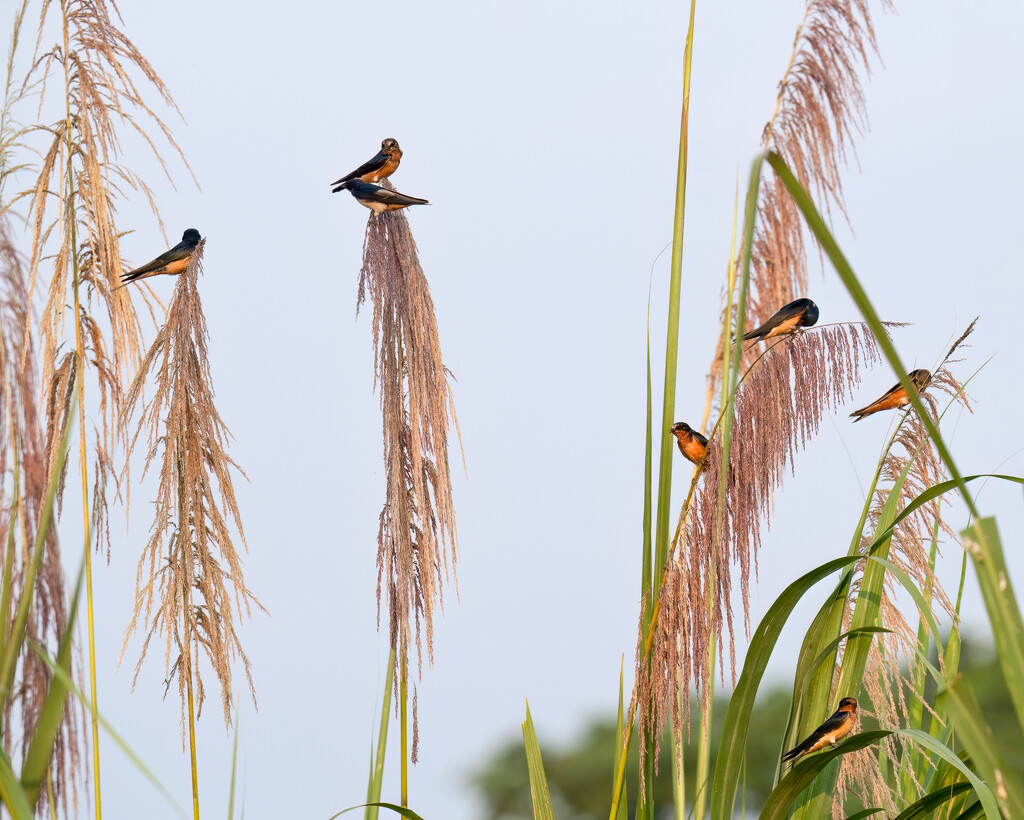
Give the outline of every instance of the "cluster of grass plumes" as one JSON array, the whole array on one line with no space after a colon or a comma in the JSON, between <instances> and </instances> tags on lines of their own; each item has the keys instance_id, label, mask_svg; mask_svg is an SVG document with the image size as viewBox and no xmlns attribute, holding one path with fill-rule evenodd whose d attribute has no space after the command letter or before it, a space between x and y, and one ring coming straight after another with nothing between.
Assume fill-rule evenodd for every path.
<instances>
[{"instance_id":1,"label":"cluster of grass plumes","mask_svg":"<svg viewBox=\"0 0 1024 820\"><path fill-rule=\"evenodd\" d=\"M652 649L654 680L637 688L654 694L653 713L671 714L677 738L689 722L689 698L677 699L677 690L688 691L691 683L708 698L714 681L706 680L712 636L716 636L724 676L726 646L732 677L735 681L734 571L738 570L745 632L749 633L749 584L756 569L762 523L769 520L773 496L796 455L816 435L823 416L851 398L853 389L860 381L862 369L880 360L877 345L866 324L854 323L821 327L777 342L757 363L739 390L728 464L723 463L721 442L716 437L711 440L700 483L694 494L692 508L680 512L679 538L662 587ZM725 469L725 509L719 508L719 486ZM641 705L641 720L653 719ZM643 678L645 665L638 660L638 675Z\"/></svg>"},{"instance_id":2,"label":"cluster of grass plumes","mask_svg":"<svg viewBox=\"0 0 1024 820\"><path fill-rule=\"evenodd\" d=\"M42 158L29 185L11 201L12 206L25 201L31 234L30 273L33 293L44 267L48 280L40 325L42 348L42 382L48 393L46 405L54 420L49 424L51 453L58 444L61 418L69 414L67 387L84 378L83 367L91 372L90 390L97 391L89 403L94 416L94 514L99 532L106 537L104 489L119 477L114 461L123 388L137 368L142 349L141 327L128 292L116 288L122 271L114 204L126 187L144 194L157 213L146 183L129 168L116 162L120 149L117 129L126 127L140 135L163 165L150 129L153 125L175 152L181 155L166 125L145 102L139 88L144 84L176 111L168 91L147 61L120 29L105 0L75 0L61 4L48 0L40 5L37 53L15 99L8 100L8 108L25 105L53 120L28 126L15 136ZM53 29L57 40L46 50L41 45ZM68 339L77 339L72 353L67 348Z\"/></svg>"},{"instance_id":3,"label":"cluster of grass plumes","mask_svg":"<svg viewBox=\"0 0 1024 820\"><path fill-rule=\"evenodd\" d=\"M230 725L232 691L231 672L234 659L240 659L255 703L249 663L236 631L236 617L250 617L252 605L261 606L244 582L240 556L233 543L232 524L244 546L245 539L232 481L232 471L241 471L225 450L230 433L216 410L207 352L207 329L197 288L204 241L191 258L186 272L179 276L164 325L145 358L125 400L126 419L141 405L140 423L131 443L133 449L144 431L147 443L146 472L155 461L159 463L159 480L151 535L138 564L135 606L122 654L132 633L142 624L146 634L135 672L136 679L153 637L164 636L164 658L169 680L177 679L184 709L191 676L198 686L198 716L205 696L197 662L191 669L201 647L217 675L225 722ZM152 401L142 402L142 389L150 375L154 381Z\"/></svg>"},{"instance_id":4,"label":"cluster of grass plumes","mask_svg":"<svg viewBox=\"0 0 1024 820\"><path fill-rule=\"evenodd\" d=\"M39 388L27 284L23 262L15 249L6 219L0 216L0 420L0 564L9 569L14 601L24 592L28 553L18 545L35 544L49 472L42 432L42 419L38 402ZM52 527L47 535L40 572L35 581L34 600L26 627L28 637L42 646L55 647L67 628L64 576L58 539ZM2 746L9 759L16 759L15 746L33 735L52 676L36 654L27 650L20 659L19 674L9 698L4 699ZM67 814L70 801L76 803L81 709L65 708L57 735L51 761L54 789L52 796ZM48 791L41 806L52 797Z\"/></svg>"},{"instance_id":5,"label":"cluster of grass plumes","mask_svg":"<svg viewBox=\"0 0 1024 820\"><path fill-rule=\"evenodd\" d=\"M418 258L416 245L402 210L370 217L366 231L358 300L360 304L369 296L373 307L373 341L376 383L381 399L387 499L380 515L378 542L378 609L383 588L386 592L391 644L400 659L408 660L414 634L418 663L421 670L425 644L428 662L433 662L433 620L435 604L443 605L443 582L456 567L458 544L449 463L449 414L454 412L430 290Z\"/></svg>"},{"instance_id":6,"label":"cluster of grass plumes","mask_svg":"<svg viewBox=\"0 0 1024 820\"><path fill-rule=\"evenodd\" d=\"M914 623L897 600L900 589L890 572L886 574L879 603L878 623L889 631L870 644L863 685L880 725L914 727L913 710L928 710L933 721L942 721L925 699L919 682L924 678L921 641L928 638L928 613L920 612ZM865 553L875 541L887 511L904 509L923 492L945 480L944 466L924 425L914 410L909 408L899 420L882 461L860 549ZM960 544L957 534L943 519L940 498L935 498L917 508L894 527L884 556L913 580L930 608L943 610L955 625L958 620L956 608L933 570L940 540ZM939 364L920 398L930 416L938 425L945 404L962 406L970 411L968 396L950 369L954 354L974 329L973 321ZM895 736L882 740L886 755L916 796L924 792L907 751ZM839 774L839 786L877 797L887 791L883 775L876 770L854 776L843 768ZM854 582L844 617L844 632L852 627L864 566ZM843 805L837 798L833 805L833 817L841 817ZM885 805L897 809L893 794ZM944 668L944 657L939 654L939 667Z\"/></svg>"}]
</instances>

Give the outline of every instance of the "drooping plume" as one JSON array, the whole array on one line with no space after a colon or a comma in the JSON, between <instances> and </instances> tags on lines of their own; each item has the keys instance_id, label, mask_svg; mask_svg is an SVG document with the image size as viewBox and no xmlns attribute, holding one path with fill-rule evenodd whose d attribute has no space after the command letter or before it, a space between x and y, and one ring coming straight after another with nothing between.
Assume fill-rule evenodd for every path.
<instances>
[{"instance_id":1,"label":"drooping plume","mask_svg":"<svg viewBox=\"0 0 1024 820\"><path fill-rule=\"evenodd\" d=\"M142 626L146 635L135 671L136 679L152 639L163 637L165 665L169 680L177 679L184 713L190 676L199 688L197 709L200 714L205 694L198 662L201 648L217 676L225 723L230 724L233 691L232 666L239 659L255 702L249 662L237 631L237 620L250 617L252 607L260 604L246 586L233 532L246 544L241 518L233 489L232 472L242 472L226 451L230 434L216 408L207 351L208 332L197 287L205 239L193 254L185 273L179 274L164 325L149 351L125 399L126 419L142 408L132 448L144 432L147 445L146 472L155 463L160 471L151 535L138 563L135 607L121 656L133 631ZM152 401L145 403L140 398L148 378L154 381Z\"/></svg>"},{"instance_id":2,"label":"drooping plume","mask_svg":"<svg viewBox=\"0 0 1024 820\"><path fill-rule=\"evenodd\" d=\"M443 604L443 584L450 568L454 575L458 546L449 463L449 412L454 420L454 408L442 355L432 299L404 211L393 211L371 216L366 231L358 300L360 305L368 295L373 305L373 340L376 386L380 389L387 499L381 512L378 539L378 607L383 589L389 614L391 644L400 659L406 659L414 642L421 669L425 643L428 662L432 662L434 607Z\"/></svg>"}]
</instances>

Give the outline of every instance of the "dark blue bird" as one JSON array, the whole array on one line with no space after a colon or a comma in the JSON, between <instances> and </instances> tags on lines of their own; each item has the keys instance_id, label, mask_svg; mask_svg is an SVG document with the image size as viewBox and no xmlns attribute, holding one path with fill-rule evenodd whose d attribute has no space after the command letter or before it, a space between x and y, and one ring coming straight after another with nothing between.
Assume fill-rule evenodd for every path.
<instances>
[{"instance_id":1,"label":"dark blue bird","mask_svg":"<svg viewBox=\"0 0 1024 820\"><path fill-rule=\"evenodd\" d=\"M743 340L759 339L764 340L770 338L794 333L800 328L813 326L817 322L819 315L818 306L809 298L800 298L784 306L762 325L744 335Z\"/></svg>"}]
</instances>

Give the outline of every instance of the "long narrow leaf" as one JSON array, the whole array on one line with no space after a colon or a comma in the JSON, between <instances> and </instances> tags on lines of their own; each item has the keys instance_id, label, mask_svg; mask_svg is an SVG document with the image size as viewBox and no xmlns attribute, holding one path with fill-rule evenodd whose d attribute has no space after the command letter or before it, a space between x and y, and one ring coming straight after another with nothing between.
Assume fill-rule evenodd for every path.
<instances>
[{"instance_id":1,"label":"long narrow leaf","mask_svg":"<svg viewBox=\"0 0 1024 820\"><path fill-rule=\"evenodd\" d=\"M32 806L23 790L20 782L13 770L11 763L6 753L0 750L0 798L10 813L13 820L33 820L34 814Z\"/></svg>"},{"instance_id":2,"label":"long narrow leaf","mask_svg":"<svg viewBox=\"0 0 1024 820\"><path fill-rule=\"evenodd\" d=\"M388 802L376 802L372 803L361 804L342 810L331 816L328 820L332 820L348 812L361 808L369 807L378 808L385 808L395 812L411 820L423 820L423 818L415 812L408 808Z\"/></svg>"},{"instance_id":3,"label":"long narrow leaf","mask_svg":"<svg viewBox=\"0 0 1024 820\"><path fill-rule=\"evenodd\" d=\"M899 814L894 820L927 820L932 817L938 808L963 794L972 791L971 783L959 782L925 795Z\"/></svg>"},{"instance_id":4,"label":"long narrow leaf","mask_svg":"<svg viewBox=\"0 0 1024 820\"><path fill-rule=\"evenodd\" d=\"M522 725L529 775L534 814L535 820L554 820L554 814L540 750L530 712L527 703L526 718Z\"/></svg>"},{"instance_id":5,"label":"long narrow leaf","mask_svg":"<svg viewBox=\"0 0 1024 820\"><path fill-rule=\"evenodd\" d=\"M615 784L615 777L628 751L628 747L624 739L623 729L624 719L624 659L620 664L620 676L615 741L615 752L613 768L613 791ZM615 820L628 820L626 784L623 783L616 813Z\"/></svg>"},{"instance_id":6,"label":"long narrow leaf","mask_svg":"<svg viewBox=\"0 0 1024 820\"><path fill-rule=\"evenodd\" d=\"M831 560L806 574L786 588L769 609L752 637L742 671L728 708L717 758L711 796L711 820L731 820L744 759L746 743L754 701L761 681L780 634L793 610L805 593L821 580L861 559L857 555Z\"/></svg>"},{"instance_id":7,"label":"long narrow leaf","mask_svg":"<svg viewBox=\"0 0 1024 820\"><path fill-rule=\"evenodd\" d=\"M372 765L367 790L367 811L365 815L366 820L375 820L378 816L376 803L380 801L383 777L394 676L395 652L392 648L389 653L389 658L385 678L384 692L381 708L381 716L377 744L375 753L371 744L371 755L374 759Z\"/></svg>"},{"instance_id":8,"label":"long narrow leaf","mask_svg":"<svg viewBox=\"0 0 1024 820\"><path fill-rule=\"evenodd\" d=\"M53 756L53 749L59 730L68 694L68 690L60 677L54 676L51 681L32 736L27 747L22 766L21 781L30 804L34 806L38 799L42 783ZM58 647L56 664L67 676L70 672L71 650L84 569L84 565L79 571L64 631Z\"/></svg>"},{"instance_id":9,"label":"long narrow leaf","mask_svg":"<svg viewBox=\"0 0 1024 820\"><path fill-rule=\"evenodd\" d=\"M180 815L184 812L176 801L172 793L165 787L142 761L107 720L102 716L91 702L64 671L44 652L33 644L33 649L55 678L59 678L68 691L74 695L105 730L115 743L151 784L155 788L163 795Z\"/></svg>"},{"instance_id":10,"label":"long narrow leaf","mask_svg":"<svg viewBox=\"0 0 1024 820\"><path fill-rule=\"evenodd\" d=\"M22 591L15 617L0 663L0 705L5 703L10 694L17 664L17 659L22 649L30 610L35 591L35 583L44 555L46 540L49 534L57 489L67 456L67 447L72 426L69 422L63 431L56 461L43 502L36 533L35 543L22 586Z\"/></svg>"},{"instance_id":11,"label":"long narrow leaf","mask_svg":"<svg viewBox=\"0 0 1024 820\"><path fill-rule=\"evenodd\" d=\"M990 817L994 819L1000 817L995 797L986 782L973 772L948 748L923 731L911 729L879 730L864 732L851 737L835 748L804 758L770 794L760 816L760 820L784 820L793 802L816 777L834 760L845 754L862 749L891 735L898 735L911 739L955 766L971 784Z\"/></svg>"},{"instance_id":12,"label":"long narrow leaf","mask_svg":"<svg viewBox=\"0 0 1024 820\"><path fill-rule=\"evenodd\" d=\"M958 739L970 754L975 767L988 783L992 784L999 804L1007 818L1024 817L1024 785L1019 781L1017 773L1008 766L998 747L991 729L983 716L972 691L958 674L939 694L937 700L940 706L945 709L954 725ZM991 817L998 817L998 813L993 815L985 806Z\"/></svg>"},{"instance_id":13,"label":"long narrow leaf","mask_svg":"<svg viewBox=\"0 0 1024 820\"><path fill-rule=\"evenodd\" d=\"M785 820L793 802L811 783L828 764L845 754L862 749L888 736L891 732L883 730L877 730L854 735L835 748L824 752L806 757L795 765L790 772L770 793L760 815L760 820Z\"/></svg>"},{"instance_id":14,"label":"long narrow leaf","mask_svg":"<svg viewBox=\"0 0 1024 820\"><path fill-rule=\"evenodd\" d=\"M991 624L996 646L996 655L1000 662L1021 729L1024 730L1024 625L1007 568L995 519L985 517L961 533L973 563Z\"/></svg>"}]
</instances>

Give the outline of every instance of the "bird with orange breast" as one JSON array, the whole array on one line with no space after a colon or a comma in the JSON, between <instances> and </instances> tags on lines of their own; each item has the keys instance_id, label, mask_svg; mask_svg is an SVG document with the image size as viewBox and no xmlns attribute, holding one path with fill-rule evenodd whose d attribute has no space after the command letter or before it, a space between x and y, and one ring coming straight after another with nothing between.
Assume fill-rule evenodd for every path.
<instances>
[{"instance_id":1,"label":"bird with orange breast","mask_svg":"<svg viewBox=\"0 0 1024 820\"><path fill-rule=\"evenodd\" d=\"M699 463L705 456L709 439L690 427L687 423L677 422L670 428L670 432L675 436L680 452L689 460L694 463Z\"/></svg>"},{"instance_id":2,"label":"bird with orange breast","mask_svg":"<svg viewBox=\"0 0 1024 820\"><path fill-rule=\"evenodd\" d=\"M201 236L198 230L191 228L184 231L182 241L150 262L127 273L122 276L122 287L133 282L153 276L163 274L176 275L185 271L201 240Z\"/></svg>"},{"instance_id":3,"label":"bird with orange breast","mask_svg":"<svg viewBox=\"0 0 1024 820\"><path fill-rule=\"evenodd\" d=\"M867 406L855 411L849 415L856 421L859 421L867 416L881 411L905 407L910 404L910 400L905 389L901 383L897 383L881 397ZM908 378L912 383L918 393L922 393L931 381L931 372L925 369L917 369L908 374Z\"/></svg>"},{"instance_id":4,"label":"bird with orange breast","mask_svg":"<svg viewBox=\"0 0 1024 820\"><path fill-rule=\"evenodd\" d=\"M818 751L827 745L834 746L851 731L856 722L858 704L856 698L846 697L840 701L838 710L801 743L793 749L785 753L782 757L782 761L795 761L805 755Z\"/></svg>"},{"instance_id":5,"label":"bird with orange breast","mask_svg":"<svg viewBox=\"0 0 1024 820\"><path fill-rule=\"evenodd\" d=\"M381 150L375 156L353 171L332 183L331 186L338 186L350 180L357 179L367 183L375 183L393 174L400 164L403 153L395 139L386 137L381 144ZM336 188L333 192L338 192L342 188Z\"/></svg>"}]
</instances>

